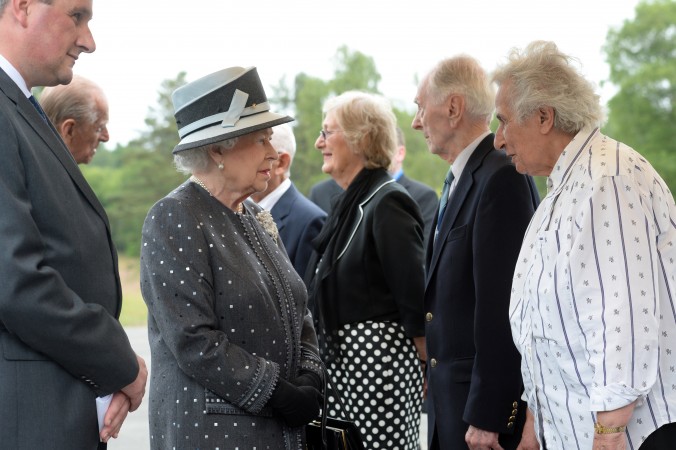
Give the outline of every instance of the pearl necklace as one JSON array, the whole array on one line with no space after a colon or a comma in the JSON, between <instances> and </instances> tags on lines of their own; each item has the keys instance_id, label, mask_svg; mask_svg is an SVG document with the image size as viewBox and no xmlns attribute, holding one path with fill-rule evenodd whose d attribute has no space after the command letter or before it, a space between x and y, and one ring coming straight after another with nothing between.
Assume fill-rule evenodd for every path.
<instances>
[{"instance_id":1,"label":"pearl necklace","mask_svg":"<svg viewBox=\"0 0 676 450\"><path fill-rule=\"evenodd\" d=\"M209 195L213 197L213 195L210 191L205 185L202 180L193 175L190 177L190 181L191 181L197 184L205 190ZM243 213L243 204L241 203L239 204L238 204L236 209L236 213L241 214Z\"/></svg>"}]
</instances>

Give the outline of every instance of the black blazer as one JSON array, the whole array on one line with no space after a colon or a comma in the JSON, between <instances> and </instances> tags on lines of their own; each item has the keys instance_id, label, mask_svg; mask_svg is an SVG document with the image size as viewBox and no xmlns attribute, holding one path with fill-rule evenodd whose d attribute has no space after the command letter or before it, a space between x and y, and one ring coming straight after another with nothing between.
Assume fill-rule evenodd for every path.
<instances>
[{"instance_id":1,"label":"black blazer","mask_svg":"<svg viewBox=\"0 0 676 450\"><path fill-rule=\"evenodd\" d=\"M513 343L508 316L512 276L525 231L538 202L537 190L531 177L519 175L504 152L493 149L493 135L488 135L472 154L451 196L435 242L433 229L428 242L425 302L426 312L426 335L428 358L428 388L430 441L435 427L441 450L466 448L464 437L469 424L484 430L501 433L501 444L506 448L517 448L527 407L520 399L522 391L520 356Z\"/></svg>"},{"instance_id":2,"label":"black blazer","mask_svg":"<svg viewBox=\"0 0 676 450\"><path fill-rule=\"evenodd\" d=\"M0 448L17 450L45 448L60 450L97 449L98 438L95 398L118 390L135 380L138 371L136 357L122 328L117 320L121 309L121 292L116 257L105 212L87 183L68 150L52 127L44 121L22 92L4 71L0 70L0 218L0 279L3 285L0 294Z\"/></svg>"},{"instance_id":3,"label":"black blazer","mask_svg":"<svg viewBox=\"0 0 676 450\"><path fill-rule=\"evenodd\" d=\"M380 321L395 321L401 324L409 337L422 336L424 332L423 313L424 278L422 220L417 206L406 190L383 171L381 178L361 202L359 208L361 212L350 226L349 239L337 243L332 267L325 257L320 264L315 282L321 284L317 288L327 304L337 305L337 324L341 325L369 320ZM307 277L311 277L313 271L308 270ZM326 272L326 264L333 268ZM337 286L332 290L326 286Z\"/></svg>"},{"instance_id":4,"label":"black blazer","mask_svg":"<svg viewBox=\"0 0 676 450\"><path fill-rule=\"evenodd\" d=\"M300 193L292 183L289 189L283 194L272 208L271 213L278 227L279 233L290 260L297 272L302 278L305 274L308 262L313 251L311 241L319 234L327 216L324 211Z\"/></svg>"}]
</instances>

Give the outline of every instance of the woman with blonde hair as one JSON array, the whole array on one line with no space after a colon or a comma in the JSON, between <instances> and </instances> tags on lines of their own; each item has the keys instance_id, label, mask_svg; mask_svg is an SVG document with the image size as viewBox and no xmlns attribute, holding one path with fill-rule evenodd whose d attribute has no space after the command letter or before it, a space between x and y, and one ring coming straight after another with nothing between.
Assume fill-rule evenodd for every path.
<instances>
[{"instance_id":1,"label":"woman with blonde hair","mask_svg":"<svg viewBox=\"0 0 676 450\"><path fill-rule=\"evenodd\" d=\"M347 92L325 103L323 127L315 144L323 156L323 171L329 174L345 191L334 205L322 231L315 241L316 253L307 273L310 295L322 355L334 386L341 395L345 411L328 393L331 415L344 415L357 423L367 449L418 449L423 377L419 360L425 360L423 312L424 279L423 244L423 223L418 206L405 189L390 177L388 170L396 150L396 119L388 103L379 96L358 92Z\"/></svg>"}]
</instances>

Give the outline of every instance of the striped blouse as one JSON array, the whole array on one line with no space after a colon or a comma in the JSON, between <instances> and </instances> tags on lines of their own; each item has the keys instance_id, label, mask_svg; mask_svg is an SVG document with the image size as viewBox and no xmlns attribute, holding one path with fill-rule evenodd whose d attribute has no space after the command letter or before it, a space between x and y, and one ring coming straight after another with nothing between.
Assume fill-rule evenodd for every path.
<instances>
[{"instance_id":1,"label":"striped blouse","mask_svg":"<svg viewBox=\"0 0 676 450\"><path fill-rule=\"evenodd\" d=\"M676 209L672 194L651 165L634 150L603 135L597 130L586 129L578 133L561 155L548 180L548 194L534 215L525 237L515 271L510 308L510 318L514 340L521 354L526 398L536 421L536 431L541 442L545 440L548 449L592 449L596 411L614 410L638 400L626 432L629 449L637 449L649 434L664 424L676 421L676 353L676 261Z\"/></svg>"}]
</instances>

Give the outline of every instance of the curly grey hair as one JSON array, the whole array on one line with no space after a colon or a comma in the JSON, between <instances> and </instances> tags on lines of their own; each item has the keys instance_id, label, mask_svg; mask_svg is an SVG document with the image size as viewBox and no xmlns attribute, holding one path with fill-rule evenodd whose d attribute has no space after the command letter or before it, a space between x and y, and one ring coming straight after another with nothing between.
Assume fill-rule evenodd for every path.
<instances>
[{"instance_id":1,"label":"curly grey hair","mask_svg":"<svg viewBox=\"0 0 676 450\"><path fill-rule=\"evenodd\" d=\"M174 154L174 165L179 172L186 174L191 175L195 172L201 172L207 169L209 162L209 157L208 150L214 148L214 147L226 150L231 149L235 146L238 141L239 137L236 137L219 142L186 150Z\"/></svg>"},{"instance_id":2,"label":"curly grey hair","mask_svg":"<svg viewBox=\"0 0 676 450\"><path fill-rule=\"evenodd\" d=\"M498 67L492 75L492 79L500 86L508 84L509 104L516 116L516 120L520 123L540 107L547 106L555 110L554 128L570 134L575 134L584 128L600 126L604 118L603 110L600 104L600 96L595 93L594 86L579 73L572 65L573 58L561 52L553 42L543 41L533 41L522 52L514 48L509 55L507 63Z\"/></svg>"}]
</instances>

